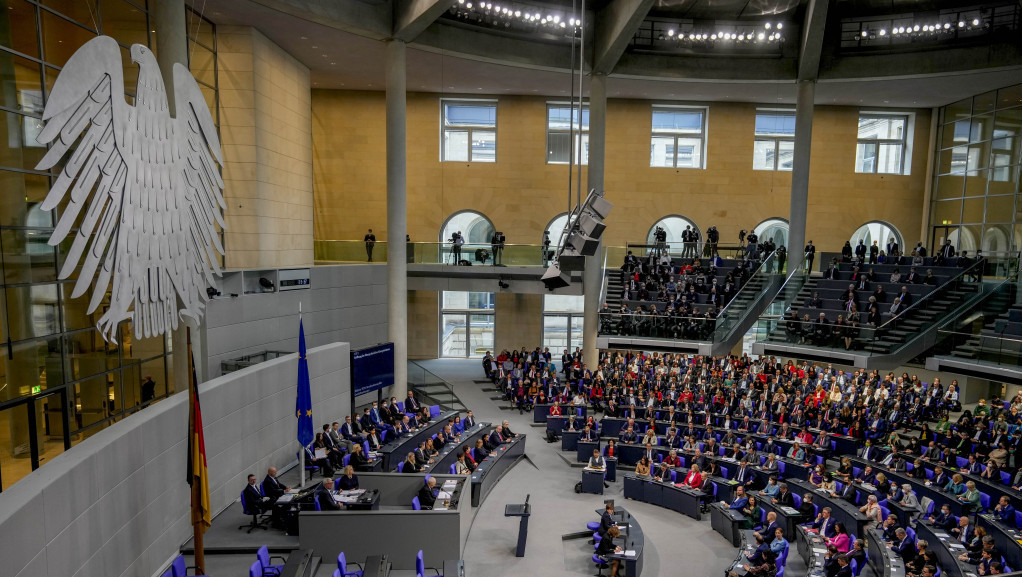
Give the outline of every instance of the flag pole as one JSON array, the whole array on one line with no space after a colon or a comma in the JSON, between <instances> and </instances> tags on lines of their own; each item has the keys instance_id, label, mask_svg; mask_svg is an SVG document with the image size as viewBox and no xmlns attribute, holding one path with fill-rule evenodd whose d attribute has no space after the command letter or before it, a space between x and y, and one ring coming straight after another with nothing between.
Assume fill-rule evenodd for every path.
<instances>
[{"instance_id":1,"label":"flag pole","mask_svg":"<svg viewBox=\"0 0 1022 577\"><path fill-rule=\"evenodd\" d=\"M190 327L186 327L186 337L188 361L190 370L189 377L189 420L190 424L189 431L190 436L194 435L194 412L190 407L194 407L195 397L195 391L197 387L197 380L193 355ZM202 521L195 522L193 515L193 538L194 560L197 572L200 576L205 574L204 551ZM193 504L201 499L201 484L192 482L191 487L191 499Z\"/></svg>"},{"instance_id":2,"label":"flag pole","mask_svg":"<svg viewBox=\"0 0 1022 577\"><path fill-rule=\"evenodd\" d=\"M305 447L301 446L299 452L300 458L300 483L299 487L304 488L305 482ZM299 301L299 311L300 325L302 318L302 307L300 299ZM302 441L299 441L300 445Z\"/></svg>"}]
</instances>

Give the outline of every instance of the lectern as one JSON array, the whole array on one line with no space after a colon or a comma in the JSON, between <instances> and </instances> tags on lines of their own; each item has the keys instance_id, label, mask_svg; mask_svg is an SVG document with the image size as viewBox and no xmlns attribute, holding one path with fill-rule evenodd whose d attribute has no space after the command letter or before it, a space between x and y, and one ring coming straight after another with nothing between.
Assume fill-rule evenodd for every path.
<instances>
[{"instance_id":1,"label":"lectern","mask_svg":"<svg viewBox=\"0 0 1022 577\"><path fill-rule=\"evenodd\" d=\"M520 517L519 531L516 552L516 557L524 557L528 530L528 523L531 512L531 507L528 502L531 495L527 495L526 499L524 504L507 504L505 510L505 517Z\"/></svg>"}]
</instances>

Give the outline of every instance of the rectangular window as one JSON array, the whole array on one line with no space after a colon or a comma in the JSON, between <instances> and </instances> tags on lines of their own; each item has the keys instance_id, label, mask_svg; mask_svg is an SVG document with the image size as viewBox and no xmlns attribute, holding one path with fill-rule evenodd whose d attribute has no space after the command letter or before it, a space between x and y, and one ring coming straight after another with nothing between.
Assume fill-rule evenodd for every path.
<instances>
[{"instance_id":1,"label":"rectangular window","mask_svg":"<svg viewBox=\"0 0 1022 577\"><path fill-rule=\"evenodd\" d=\"M584 165L588 165L589 121L589 107L583 105L580 126L578 110L569 104L561 103L550 103L547 107L548 124L547 135L547 164L567 164L571 159Z\"/></svg>"},{"instance_id":2,"label":"rectangular window","mask_svg":"<svg viewBox=\"0 0 1022 577\"><path fill-rule=\"evenodd\" d=\"M476 162L496 162L496 121L497 105L496 101L441 100L442 116L441 122L442 132L441 161Z\"/></svg>"},{"instance_id":3,"label":"rectangular window","mask_svg":"<svg viewBox=\"0 0 1022 577\"><path fill-rule=\"evenodd\" d=\"M755 124L754 159L753 168L757 170L771 170L792 171L795 128L795 112L790 110L766 110L757 112Z\"/></svg>"},{"instance_id":4,"label":"rectangular window","mask_svg":"<svg viewBox=\"0 0 1022 577\"><path fill-rule=\"evenodd\" d=\"M706 139L706 123L707 107L654 106L652 112L651 156L650 167L699 168L705 168L704 155Z\"/></svg>"},{"instance_id":5,"label":"rectangular window","mask_svg":"<svg viewBox=\"0 0 1022 577\"><path fill-rule=\"evenodd\" d=\"M482 357L488 351L492 351L494 347L495 329L495 293L451 291L441 291L441 320L439 328L440 353L441 357Z\"/></svg>"},{"instance_id":6,"label":"rectangular window","mask_svg":"<svg viewBox=\"0 0 1022 577\"><path fill-rule=\"evenodd\" d=\"M549 348L555 358L559 360L559 354L565 349L572 351L582 345L582 333L584 300L583 296L561 295L544 295L543 346Z\"/></svg>"},{"instance_id":7,"label":"rectangular window","mask_svg":"<svg viewBox=\"0 0 1022 577\"><path fill-rule=\"evenodd\" d=\"M897 174L909 174L906 158L911 142L908 136L911 124L911 115L869 113L859 113L855 171L862 173Z\"/></svg>"}]
</instances>

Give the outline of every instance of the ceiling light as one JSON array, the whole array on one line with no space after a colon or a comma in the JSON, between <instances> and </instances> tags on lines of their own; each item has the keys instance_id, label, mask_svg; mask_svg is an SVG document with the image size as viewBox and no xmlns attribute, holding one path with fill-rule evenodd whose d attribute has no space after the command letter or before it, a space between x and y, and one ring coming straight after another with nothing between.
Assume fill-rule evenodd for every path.
<instances>
[{"instance_id":1,"label":"ceiling light","mask_svg":"<svg viewBox=\"0 0 1022 577\"><path fill-rule=\"evenodd\" d=\"M717 33L716 35L715 33L711 35L711 39L714 40L718 39L717 38Z\"/></svg>"},{"instance_id":2,"label":"ceiling light","mask_svg":"<svg viewBox=\"0 0 1022 577\"><path fill-rule=\"evenodd\" d=\"M521 17L521 13L522 14L520 10L516 10L514 13L514 16L517 17Z\"/></svg>"},{"instance_id":3,"label":"ceiling light","mask_svg":"<svg viewBox=\"0 0 1022 577\"><path fill-rule=\"evenodd\" d=\"M667 34L668 34L669 37L673 37L675 33L676 32L672 29L669 29Z\"/></svg>"},{"instance_id":4,"label":"ceiling light","mask_svg":"<svg viewBox=\"0 0 1022 577\"><path fill-rule=\"evenodd\" d=\"M949 24L951 23L945 23L943 27L945 29L949 29L951 25Z\"/></svg>"},{"instance_id":5,"label":"ceiling light","mask_svg":"<svg viewBox=\"0 0 1022 577\"><path fill-rule=\"evenodd\" d=\"M886 31L885 29L881 29L879 32L880 37L881 36L885 36L886 35Z\"/></svg>"},{"instance_id":6,"label":"ceiling light","mask_svg":"<svg viewBox=\"0 0 1022 577\"><path fill-rule=\"evenodd\" d=\"M465 0L458 0L459 2L459 4L464 4L465 2Z\"/></svg>"},{"instance_id":7,"label":"ceiling light","mask_svg":"<svg viewBox=\"0 0 1022 577\"><path fill-rule=\"evenodd\" d=\"M566 28L566 23L564 22L560 22L560 27L562 28Z\"/></svg>"},{"instance_id":8,"label":"ceiling light","mask_svg":"<svg viewBox=\"0 0 1022 577\"><path fill-rule=\"evenodd\" d=\"M762 32L760 32L757 37L757 39L761 41L765 39L765 34Z\"/></svg>"},{"instance_id":9,"label":"ceiling light","mask_svg":"<svg viewBox=\"0 0 1022 577\"><path fill-rule=\"evenodd\" d=\"M979 19L973 19L972 21L972 25L974 26L978 26L980 23Z\"/></svg>"},{"instance_id":10,"label":"ceiling light","mask_svg":"<svg viewBox=\"0 0 1022 577\"><path fill-rule=\"evenodd\" d=\"M868 36L868 32L865 30L864 29L861 33L862 38L863 37L867 37ZM771 40L773 39L773 35L771 35Z\"/></svg>"},{"instance_id":11,"label":"ceiling light","mask_svg":"<svg viewBox=\"0 0 1022 577\"><path fill-rule=\"evenodd\" d=\"M560 23L560 16L558 15L554 15L552 19L553 19L554 23Z\"/></svg>"},{"instance_id":12,"label":"ceiling light","mask_svg":"<svg viewBox=\"0 0 1022 577\"><path fill-rule=\"evenodd\" d=\"M912 30L916 32L917 32L920 30L920 26L917 24L913 26Z\"/></svg>"},{"instance_id":13,"label":"ceiling light","mask_svg":"<svg viewBox=\"0 0 1022 577\"><path fill-rule=\"evenodd\" d=\"M468 9L472 9L473 5L471 2L468 2L466 5L466 6Z\"/></svg>"},{"instance_id":14,"label":"ceiling light","mask_svg":"<svg viewBox=\"0 0 1022 577\"><path fill-rule=\"evenodd\" d=\"M777 23L776 26L777 29L779 30L783 28L783 23Z\"/></svg>"},{"instance_id":15,"label":"ceiling light","mask_svg":"<svg viewBox=\"0 0 1022 577\"><path fill-rule=\"evenodd\" d=\"M764 24L766 30L767 29L771 29L771 23L768 22Z\"/></svg>"},{"instance_id":16,"label":"ceiling light","mask_svg":"<svg viewBox=\"0 0 1022 577\"><path fill-rule=\"evenodd\" d=\"M963 21L959 21L958 23L958 27L961 28L965 26L965 22Z\"/></svg>"}]
</instances>

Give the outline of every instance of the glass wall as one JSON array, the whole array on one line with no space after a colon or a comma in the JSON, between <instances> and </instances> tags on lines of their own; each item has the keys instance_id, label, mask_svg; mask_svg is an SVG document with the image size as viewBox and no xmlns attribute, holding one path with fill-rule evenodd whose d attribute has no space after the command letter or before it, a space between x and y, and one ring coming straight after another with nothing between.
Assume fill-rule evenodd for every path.
<instances>
[{"instance_id":1,"label":"glass wall","mask_svg":"<svg viewBox=\"0 0 1022 577\"><path fill-rule=\"evenodd\" d=\"M117 344L105 342L93 327L110 300L107 296L93 313L87 312L91 292L71 298L77 271L61 282L56 279L70 248L70 240L51 248L47 241L66 203L44 212L40 206L63 162L48 172L35 169L47 149L37 141L48 96L62 67L81 45L100 34L111 36L120 44L125 77L124 97L132 104L139 70L128 55L131 44L153 45L147 0L8 0L0 14L0 74L4 79L2 118L7 136L0 150L0 344L3 354L0 363L0 492L73 444L143 406L172 392L167 360L168 345L164 338L136 340L128 323L119 326ZM69 239L78 231L72 227Z\"/></svg>"},{"instance_id":2,"label":"glass wall","mask_svg":"<svg viewBox=\"0 0 1022 577\"><path fill-rule=\"evenodd\" d=\"M582 347L582 341L584 297L580 295L552 295L544 295L543 346L549 348L555 359L565 350L574 351L574 347Z\"/></svg>"},{"instance_id":3,"label":"glass wall","mask_svg":"<svg viewBox=\"0 0 1022 577\"><path fill-rule=\"evenodd\" d=\"M493 351L495 330L495 293L454 291L442 291L441 296L440 357L465 357L482 358L487 351Z\"/></svg>"},{"instance_id":4,"label":"glass wall","mask_svg":"<svg viewBox=\"0 0 1022 577\"><path fill-rule=\"evenodd\" d=\"M1020 168L1020 140L1022 136L1022 84L978 95L941 108L931 213L931 231L928 240L930 252L949 239L957 251L968 250L971 257L978 248L989 258L1017 252L1022 244L1022 223L1016 215Z\"/></svg>"}]
</instances>

